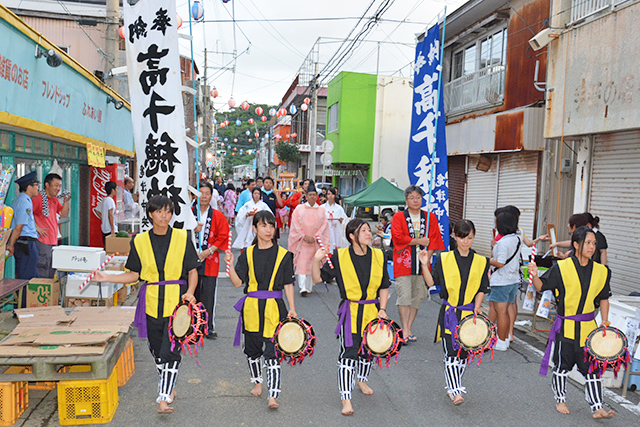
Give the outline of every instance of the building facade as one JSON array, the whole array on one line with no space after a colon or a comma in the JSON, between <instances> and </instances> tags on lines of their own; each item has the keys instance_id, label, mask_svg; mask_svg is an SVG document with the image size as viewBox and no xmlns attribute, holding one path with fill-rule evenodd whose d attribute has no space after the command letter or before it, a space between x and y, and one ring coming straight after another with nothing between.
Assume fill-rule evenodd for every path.
<instances>
[{"instance_id":1,"label":"building facade","mask_svg":"<svg viewBox=\"0 0 640 427\"><path fill-rule=\"evenodd\" d=\"M640 191L640 85L638 79L638 59L640 55L640 43L634 42L640 35L640 29L637 24L640 13L640 1L603 0L595 2L583 2L576 0L553 1L549 26L557 29L557 38L548 44L547 110L545 116L545 136L551 143L565 149L561 157L573 157L575 174L565 177L571 190L556 196L572 206L572 212L588 211L600 218L600 229L608 241L608 265L612 271L611 287L615 294L624 295L640 290L635 271L640 261L640 254L636 249L635 238L640 232L640 212L637 207Z\"/></svg>"}]
</instances>

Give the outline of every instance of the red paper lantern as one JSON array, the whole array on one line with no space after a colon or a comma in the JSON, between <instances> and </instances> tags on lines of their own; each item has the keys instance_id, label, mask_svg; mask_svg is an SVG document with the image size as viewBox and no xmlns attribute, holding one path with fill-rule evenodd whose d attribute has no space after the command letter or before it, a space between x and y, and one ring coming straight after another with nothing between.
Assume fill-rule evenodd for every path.
<instances>
[{"instance_id":1,"label":"red paper lantern","mask_svg":"<svg viewBox=\"0 0 640 427\"><path fill-rule=\"evenodd\" d=\"M236 138L234 138L234 143L237 143L238 141L238 139Z\"/></svg>"},{"instance_id":2,"label":"red paper lantern","mask_svg":"<svg viewBox=\"0 0 640 427\"><path fill-rule=\"evenodd\" d=\"M233 150L236 151L237 151L237 147L234 147ZM233 140L236 142L237 142L237 140Z\"/></svg>"},{"instance_id":3,"label":"red paper lantern","mask_svg":"<svg viewBox=\"0 0 640 427\"><path fill-rule=\"evenodd\" d=\"M306 97L304 100L304 104L305 104L309 105L311 101L310 102L310 98Z\"/></svg>"},{"instance_id":4,"label":"red paper lantern","mask_svg":"<svg viewBox=\"0 0 640 427\"><path fill-rule=\"evenodd\" d=\"M235 156L235 152L234 153L233 151L232 156Z\"/></svg>"},{"instance_id":5,"label":"red paper lantern","mask_svg":"<svg viewBox=\"0 0 640 427\"><path fill-rule=\"evenodd\" d=\"M290 134L288 132L286 135L287 140L288 139L290 138Z\"/></svg>"},{"instance_id":6,"label":"red paper lantern","mask_svg":"<svg viewBox=\"0 0 640 427\"><path fill-rule=\"evenodd\" d=\"M210 92L212 97L215 98L217 98L219 96L219 92L216 87L213 87Z\"/></svg>"},{"instance_id":7,"label":"red paper lantern","mask_svg":"<svg viewBox=\"0 0 640 427\"><path fill-rule=\"evenodd\" d=\"M308 109L308 105L306 104L302 104L300 108L301 108L302 111L307 111Z\"/></svg>"},{"instance_id":8,"label":"red paper lantern","mask_svg":"<svg viewBox=\"0 0 640 427\"><path fill-rule=\"evenodd\" d=\"M179 14L177 14L176 17L177 24L177 28L179 29L181 28L183 24L183 20Z\"/></svg>"},{"instance_id":9,"label":"red paper lantern","mask_svg":"<svg viewBox=\"0 0 640 427\"><path fill-rule=\"evenodd\" d=\"M243 101L241 104L241 109L247 111L249 107L249 103L247 101Z\"/></svg>"},{"instance_id":10,"label":"red paper lantern","mask_svg":"<svg viewBox=\"0 0 640 427\"><path fill-rule=\"evenodd\" d=\"M266 116L262 116L261 119L262 122L266 122L267 121L267 117Z\"/></svg>"},{"instance_id":11,"label":"red paper lantern","mask_svg":"<svg viewBox=\"0 0 640 427\"><path fill-rule=\"evenodd\" d=\"M283 117L287 115L287 112L285 108L283 108L279 110L279 114L282 118Z\"/></svg>"},{"instance_id":12,"label":"red paper lantern","mask_svg":"<svg viewBox=\"0 0 640 427\"><path fill-rule=\"evenodd\" d=\"M259 133L257 131L255 134L256 139L257 138L259 137Z\"/></svg>"},{"instance_id":13,"label":"red paper lantern","mask_svg":"<svg viewBox=\"0 0 640 427\"><path fill-rule=\"evenodd\" d=\"M226 126L229 126L229 120L225 120L225 122L224 122Z\"/></svg>"},{"instance_id":14,"label":"red paper lantern","mask_svg":"<svg viewBox=\"0 0 640 427\"><path fill-rule=\"evenodd\" d=\"M252 142L252 139L250 138L249 137L248 142Z\"/></svg>"},{"instance_id":15,"label":"red paper lantern","mask_svg":"<svg viewBox=\"0 0 640 427\"><path fill-rule=\"evenodd\" d=\"M235 98L231 97L228 102L228 104L230 108L234 108L236 104Z\"/></svg>"},{"instance_id":16,"label":"red paper lantern","mask_svg":"<svg viewBox=\"0 0 640 427\"><path fill-rule=\"evenodd\" d=\"M254 122L255 122L253 118L251 118L248 120L249 124L254 124Z\"/></svg>"},{"instance_id":17,"label":"red paper lantern","mask_svg":"<svg viewBox=\"0 0 640 427\"><path fill-rule=\"evenodd\" d=\"M214 141L217 141L218 139L218 138L216 135L214 138Z\"/></svg>"},{"instance_id":18,"label":"red paper lantern","mask_svg":"<svg viewBox=\"0 0 640 427\"><path fill-rule=\"evenodd\" d=\"M225 124L227 123L223 122L221 124L220 122L220 127L223 128L227 125Z\"/></svg>"},{"instance_id":19,"label":"red paper lantern","mask_svg":"<svg viewBox=\"0 0 640 427\"><path fill-rule=\"evenodd\" d=\"M291 134L291 137L295 138L296 136L297 138L297 132L296 134L295 132Z\"/></svg>"},{"instance_id":20,"label":"red paper lantern","mask_svg":"<svg viewBox=\"0 0 640 427\"><path fill-rule=\"evenodd\" d=\"M118 31L121 38L125 39L126 38L125 35L125 26L121 26Z\"/></svg>"},{"instance_id":21,"label":"red paper lantern","mask_svg":"<svg viewBox=\"0 0 640 427\"><path fill-rule=\"evenodd\" d=\"M259 106L255 109L256 116L257 115L259 116L263 114L263 108Z\"/></svg>"}]
</instances>

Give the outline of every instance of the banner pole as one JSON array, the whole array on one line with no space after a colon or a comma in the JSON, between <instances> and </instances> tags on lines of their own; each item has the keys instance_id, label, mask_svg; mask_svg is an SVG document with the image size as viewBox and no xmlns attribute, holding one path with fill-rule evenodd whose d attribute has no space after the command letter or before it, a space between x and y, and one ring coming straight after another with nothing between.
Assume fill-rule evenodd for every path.
<instances>
[{"instance_id":1,"label":"banner pole","mask_svg":"<svg viewBox=\"0 0 640 427\"><path fill-rule=\"evenodd\" d=\"M195 68L193 45L192 16L192 5L191 0L188 0L189 14L189 33L191 37L190 40L191 65L192 71L192 89L194 90L193 99L193 118L194 140L196 142L195 153L196 188L199 190L199 146L198 135L197 118L196 97L197 93L196 91ZM200 222L200 196L197 196L197 206L196 211L197 217L197 221Z\"/></svg>"},{"instance_id":2,"label":"banner pole","mask_svg":"<svg viewBox=\"0 0 640 427\"><path fill-rule=\"evenodd\" d=\"M444 16L442 34L440 41L440 46L441 48L439 62L440 60L440 67L438 81L438 92L436 108L436 114L434 130L434 141L432 149L431 169L429 192L427 201L428 207L426 229L427 238L429 234L429 228L431 208L431 198L433 190L436 169L435 162L438 127L440 107L440 103L442 86L442 66L444 51L444 43L446 27L446 17L447 9L445 5L444 12Z\"/></svg>"}]
</instances>

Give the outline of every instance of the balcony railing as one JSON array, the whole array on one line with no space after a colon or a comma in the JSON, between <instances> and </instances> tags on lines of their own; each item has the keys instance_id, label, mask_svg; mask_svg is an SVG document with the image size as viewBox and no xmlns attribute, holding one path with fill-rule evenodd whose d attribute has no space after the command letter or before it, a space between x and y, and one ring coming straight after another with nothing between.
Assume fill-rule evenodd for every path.
<instances>
[{"instance_id":1,"label":"balcony railing","mask_svg":"<svg viewBox=\"0 0 640 427\"><path fill-rule=\"evenodd\" d=\"M452 114L484 107L500 103L504 97L505 69L504 65L500 64L487 67L473 73L465 75L446 84L444 88L445 114Z\"/></svg>"},{"instance_id":2,"label":"balcony railing","mask_svg":"<svg viewBox=\"0 0 640 427\"><path fill-rule=\"evenodd\" d=\"M609 8L613 8L619 4L630 2L629 0L572 0L571 15L571 23L581 19L595 14L601 11Z\"/></svg>"}]
</instances>

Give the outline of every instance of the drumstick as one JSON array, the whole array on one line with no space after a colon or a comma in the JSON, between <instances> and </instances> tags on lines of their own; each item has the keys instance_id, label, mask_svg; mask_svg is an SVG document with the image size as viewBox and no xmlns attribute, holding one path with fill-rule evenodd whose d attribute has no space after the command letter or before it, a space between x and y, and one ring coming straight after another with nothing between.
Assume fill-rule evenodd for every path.
<instances>
[{"instance_id":1,"label":"drumstick","mask_svg":"<svg viewBox=\"0 0 640 427\"><path fill-rule=\"evenodd\" d=\"M232 232L230 228L229 232L228 241L228 250L231 250L232 240ZM228 277L231 277L229 276L230 272L230 262L228 259L226 262L226 272Z\"/></svg>"},{"instance_id":2,"label":"drumstick","mask_svg":"<svg viewBox=\"0 0 640 427\"><path fill-rule=\"evenodd\" d=\"M536 246L535 242L532 246L532 250L531 255L530 262L535 262L536 250ZM530 271L529 269L529 283L528 281L529 287L533 287L533 277Z\"/></svg>"},{"instance_id":3,"label":"drumstick","mask_svg":"<svg viewBox=\"0 0 640 427\"><path fill-rule=\"evenodd\" d=\"M321 240L319 235L317 235L315 236L318 242L318 243L325 254L326 261L327 261L330 267L331 268L333 269L334 268L332 263L328 254L326 253L325 248Z\"/></svg>"},{"instance_id":4,"label":"drumstick","mask_svg":"<svg viewBox=\"0 0 640 427\"><path fill-rule=\"evenodd\" d=\"M115 256L113 255L109 256L108 256L98 269L94 270L87 278L79 287L79 290L82 290L91 280L95 275L96 271L101 270L105 267L108 262Z\"/></svg>"}]
</instances>

